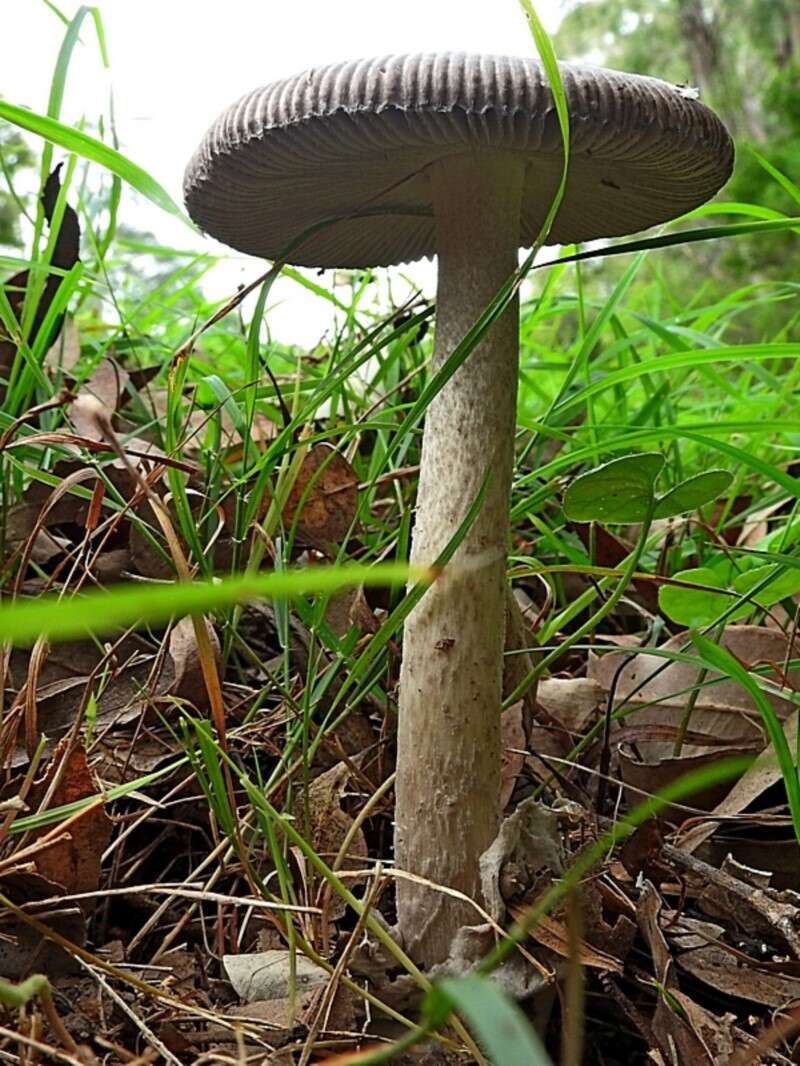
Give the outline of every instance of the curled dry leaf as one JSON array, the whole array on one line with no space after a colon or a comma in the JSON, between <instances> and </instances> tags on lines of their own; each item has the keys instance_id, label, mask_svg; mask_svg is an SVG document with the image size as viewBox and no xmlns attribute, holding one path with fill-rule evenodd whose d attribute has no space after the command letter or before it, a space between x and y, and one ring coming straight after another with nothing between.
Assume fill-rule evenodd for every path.
<instances>
[{"instance_id":1,"label":"curled dry leaf","mask_svg":"<svg viewBox=\"0 0 800 1066\"><path fill-rule=\"evenodd\" d=\"M110 419L119 407L130 379L128 373L109 358L104 358L82 385L67 411L68 417L77 433L86 438L100 441L104 439L104 435L98 422L96 413L98 404L105 414Z\"/></svg>"},{"instance_id":2,"label":"curled dry leaf","mask_svg":"<svg viewBox=\"0 0 800 1066\"><path fill-rule=\"evenodd\" d=\"M567 928L563 922L550 914L539 919L530 934L532 939L558 956L567 959L572 958L572 949ZM578 960L580 965L606 972L622 974L624 969L621 961L613 956L596 948L582 939L578 947ZM525 914L525 907L511 907L508 912L515 918L523 918Z\"/></svg>"},{"instance_id":3,"label":"curled dry leaf","mask_svg":"<svg viewBox=\"0 0 800 1066\"><path fill-rule=\"evenodd\" d=\"M608 692L613 690L615 706L628 697L632 714L614 725L621 777L625 783L641 792L653 793L694 768L713 764L724 756L756 754L764 749L764 737L758 712L750 697L737 683L709 670L705 683L700 687L689 722L689 733L679 755L674 754L675 741L691 694L697 687L702 671L690 663L669 660L649 653L612 652L590 658L588 675ZM782 665L790 651L789 642L782 632L753 626L730 626L725 630L721 643L735 656L747 664L768 663ZM692 796L691 805L704 810L718 804L730 790L728 783ZM773 696L769 697L779 716L786 718L794 707L789 700ZM666 652L686 651L687 638L681 634L662 645ZM792 672L789 683L800 684L800 671ZM670 808L668 813L676 818L685 816L679 808ZM634 747L630 730L638 730Z\"/></svg>"},{"instance_id":4,"label":"curled dry leaf","mask_svg":"<svg viewBox=\"0 0 800 1066\"><path fill-rule=\"evenodd\" d=\"M301 794L297 797L294 810L295 823L305 838L319 856L330 865L334 863L345 840L353 825L353 819L342 807L342 801L350 779L350 770L344 762L340 762L312 781L308 789L307 804ZM359 828L352 839L347 854L337 868L342 870L355 869L362 866L369 853L363 831ZM327 916L334 921L345 913L346 905L340 897L333 893Z\"/></svg>"},{"instance_id":5,"label":"curled dry leaf","mask_svg":"<svg viewBox=\"0 0 800 1066\"><path fill-rule=\"evenodd\" d=\"M187 616L178 620L170 631L168 646L168 655L158 680L157 689L160 695L170 695L186 701L199 710L206 710L209 703L196 636L194 623L191 617ZM218 666L220 650L219 640L213 627L207 619L202 619L205 628Z\"/></svg>"},{"instance_id":6,"label":"curled dry leaf","mask_svg":"<svg viewBox=\"0 0 800 1066\"><path fill-rule=\"evenodd\" d=\"M725 798L710 813L716 817L729 817L739 814L781 780L782 776L774 751L771 747L763 751L731 789ZM715 832L719 824L715 819L695 825L682 836L680 842L682 850L689 852L694 851ZM793 717L785 723L785 733L790 750L795 750L797 743L797 718ZM760 862L760 868L770 868L768 864ZM796 852L796 843L792 844Z\"/></svg>"},{"instance_id":7,"label":"curled dry leaf","mask_svg":"<svg viewBox=\"0 0 800 1066\"><path fill-rule=\"evenodd\" d=\"M352 467L344 457L329 444L319 443L309 449L303 460L285 505L283 513L284 524L289 527L296 522L296 541L327 553L331 545L341 544L355 520L358 504L358 480Z\"/></svg>"},{"instance_id":8,"label":"curled dry leaf","mask_svg":"<svg viewBox=\"0 0 800 1066\"><path fill-rule=\"evenodd\" d=\"M507 901L527 894L541 881L549 883L553 875L559 876L563 871L564 861L558 813L531 798L520 804L513 813L504 819L495 840L480 858L481 887L487 911L495 921L504 922Z\"/></svg>"},{"instance_id":9,"label":"curled dry leaf","mask_svg":"<svg viewBox=\"0 0 800 1066\"><path fill-rule=\"evenodd\" d=\"M689 694L698 682L701 668L685 662L671 662L660 656L621 650L590 657L588 676L598 682L606 693L613 687L617 703L630 694L630 703L637 708L636 721L679 722ZM723 729L722 737L732 735L725 716L732 716L735 726L743 713L757 718L757 711L749 697L736 682L709 670L706 685L700 688L695 705L696 712L708 712L692 719L692 728L714 734L713 724ZM729 626L725 630L720 644L741 661L749 664L768 663L782 665L790 651L790 643L782 632L755 626ZM685 635L677 635L662 645L662 651L695 654ZM789 700L772 696L771 701L780 717L787 717L794 707ZM789 680L800 687L800 670L789 674ZM655 709L638 707L645 703L656 703ZM616 678L617 671L624 662L624 667ZM643 717L650 710L653 718Z\"/></svg>"}]
</instances>

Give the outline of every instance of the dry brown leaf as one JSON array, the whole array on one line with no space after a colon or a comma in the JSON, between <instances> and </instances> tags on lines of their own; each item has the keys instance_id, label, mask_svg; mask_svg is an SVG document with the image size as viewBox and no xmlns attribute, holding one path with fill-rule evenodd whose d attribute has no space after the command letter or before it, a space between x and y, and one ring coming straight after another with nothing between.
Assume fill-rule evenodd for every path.
<instances>
[{"instance_id":1,"label":"dry brown leaf","mask_svg":"<svg viewBox=\"0 0 800 1066\"><path fill-rule=\"evenodd\" d=\"M678 964L695 978L712 987L718 992L754 1003L777 1008L787 1008L800 1002L800 978L787 976L758 969L755 960L752 967L744 963L740 954L734 955L720 946L709 945L681 954L678 958Z\"/></svg>"},{"instance_id":2,"label":"dry brown leaf","mask_svg":"<svg viewBox=\"0 0 800 1066\"><path fill-rule=\"evenodd\" d=\"M100 441L105 438L97 420L96 412L98 403L109 418L117 411L129 381L129 374L109 358L104 358L82 385L67 411L68 417L77 433L86 438Z\"/></svg>"},{"instance_id":3,"label":"dry brown leaf","mask_svg":"<svg viewBox=\"0 0 800 1066\"><path fill-rule=\"evenodd\" d=\"M800 882L800 851L795 835L789 825L780 825L775 829L766 830L766 823L753 819L746 833L735 827L732 832L717 831L705 845L700 854L715 866L722 866L728 856L747 867L769 871L773 888L796 890Z\"/></svg>"},{"instance_id":4,"label":"dry brown leaf","mask_svg":"<svg viewBox=\"0 0 800 1066\"><path fill-rule=\"evenodd\" d=\"M652 1021L652 1032L666 1062L692 1063L696 1066L714 1066L714 1056L699 1033L695 1030L686 1014L682 1018L669 1004L665 996L659 993ZM675 972L673 959L659 920L662 904L659 896L651 882L644 881L637 909L637 915L639 927L651 953L656 979L660 986L672 995L681 991Z\"/></svg>"},{"instance_id":5,"label":"dry brown leaf","mask_svg":"<svg viewBox=\"0 0 800 1066\"><path fill-rule=\"evenodd\" d=\"M325 620L334 635L341 639L354 627L362 634L378 632L380 624L368 603L362 585L350 588L342 589L330 596L325 609Z\"/></svg>"},{"instance_id":6,"label":"dry brown leaf","mask_svg":"<svg viewBox=\"0 0 800 1066\"><path fill-rule=\"evenodd\" d=\"M501 771L501 790L500 806L503 811L509 802L525 765L528 740L524 722L525 709L523 700L520 700L502 712L501 721L502 762Z\"/></svg>"},{"instance_id":7,"label":"dry brown leaf","mask_svg":"<svg viewBox=\"0 0 800 1066\"><path fill-rule=\"evenodd\" d=\"M147 694L155 659L153 648L142 638L134 633L102 649L90 641L73 641L51 646L33 678L29 679L32 661L30 651L16 648L11 654L5 684L20 699L27 683L35 683L35 699L38 732L44 733L51 739L56 739L74 725L75 719L85 705L88 690L96 697L96 728L123 724L142 714L148 703ZM10 757L9 765L16 766L28 761L24 750L20 746Z\"/></svg>"},{"instance_id":8,"label":"dry brown leaf","mask_svg":"<svg viewBox=\"0 0 800 1066\"><path fill-rule=\"evenodd\" d=\"M191 617L187 616L178 620L170 631L168 646L168 655L158 681L157 690L160 695L170 695L186 701L199 710L208 709L209 699L202 668L193 621ZM203 622L218 665L220 650L219 640L213 627L205 618Z\"/></svg>"},{"instance_id":9,"label":"dry brown leaf","mask_svg":"<svg viewBox=\"0 0 800 1066\"><path fill-rule=\"evenodd\" d=\"M297 522L296 542L325 551L344 540L355 519L358 503L358 481L352 467L343 456L328 444L319 443L311 447L305 456L284 507L283 522L288 527Z\"/></svg>"},{"instance_id":10,"label":"dry brown leaf","mask_svg":"<svg viewBox=\"0 0 800 1066\"><path fill-rule=\"evenodd\" d=\"M305 996L317 986L327 984L330 976L328 971L314 963L300 952L292 953L285 949L222 956L222 961L225 972L239 998L249 1004L261 1001L283 1004L289 995L291 983L294 979L296 990ZM284 1024L273 1019L275 1024Z\"/></svg>"},{"instance_id":11,"label":"dry brown leaf","mask_svg":"<svg viewBox=\"0 0 800 1066\"><path fill-rule=\"evenodd\" d=\"M623 744L618 751L621 777L631 787L650 794L691 770L717 762L722 756L751 755L763 750L764 740L759 713L748 693L727 677L700 688L689 722L691 732L678 757L673 754L674 744L691 693L701 675L699 667L653 655L621 651L590 658L589 673L607 692L613 689L615 705L628 696L632 714L614 725L613 736L617 744L625 737L623 730L653 728L649 739L640 734L635 749ZM720 643L745 664L774 663L780 668L790 651L789 640L779 631L752 626L728 626ZM691 797L692 806L703 809L720 803L731 788L727 783ZM788 700L770 695L771 701L780 717L788 717L794 705ZM686 638L682 633L663 645L664 650L677 652L685 648ZM686 817L679 809L669 809L668 814L676 818ZM790 677L791 683L800 684L800 672L796 671ZM716 738L716 747L710 747L704 737ZM706 682L721 676L709 671Z\"/></svg>"},{"instance_id":12,"label":"dry brown leaf","mask_svg":"<svg viewBox=\"0 0 800 1066\"><path fill-rule=\"evenodd\" d=\"M341 762L316 778L309 786L307 804L302 795L298 796L294 810L295 823L315 852L330 865L334 862L353 824L353 819L342 807L342 801L350 779L350 770L345 763ZM343 870L355 869L361 866L369 853L363 831L359 828L355 834L346 855L339 868ZM328 916L332 921L344 915L347 904L337 895L332 893Z\"/></svg>"},{"instance_id":13,"label":"dry brown leaf","mask_svg":"<svg viewBox=\"0 0 800 1066\"><path fill-rule=\"evenodd\" d=\"M37 853L34 862L40 875L63 886L67 894L93 892L99 887L102 855L111 837L112 823L102 803L95 802L86 807L84 811L70 817L67 836ZM75 746L67 752L66 742L62 741L48 763L43 780L36 788L33 798L48 796L48 810L98 796L99 787L89 766L83 746ZM48 827L36 835L42 836L52 831L52 827Z\"/></svg>"},{"instance_id":14,"label":"dry brown leaf","mask_svg":"<svg viewBox=\"0 0 800 1066\"><path fill-rule=\"evenodd\" d=\"M44 359L44 365L51 370L59 370L63 373L70 373L79 362L81 353L79 332L73 318L68 315L65 319L61 333L53 342L47 352Z\"/></svg>"},{"instance_id":15,"label":"dry brown leaf","mask_svg":"<svg viewBox=\"0 0 800 1066\"><path fill-rule=\"evenodd\" d=\"M572 735L581 735L596 719L600 704L603 698L603 689L597 681L591 678L550 678L539 681L536 700L552 718L563 726L566 731Z\"/></svg>"},{"instance_id":16,"label":"dry brown leaf","mask_svg":"<svg viewBox=\"0 0 800 1066\"><path fill-rule=\"evenodd\" d=\"M678 725L690 691L697 685L700 668L684 662L669 662L660 656L623 650L589 658L588 676L598 682L607 693L614 685L615 703L637 690L629 702L637 707L635 720ZM739 722L743 713L758 719L757 710L749 696L735 681L726 678L700 688L690 727L723 738L740 734ZM755 626L730 626L725 629L721 644L742 662L750 664L763 663L782 664L790 651L790 644L785 635L777 631ZM780 717L788 717L794 706L789 700L771 696L771 701ZM661 647L665 651L686 651L687 637L682 634L672 638ZM800 689L800 670L790 674L790 680ZM707 680L721 677L711 670ZM637 705L653 702L654 707L642 708ZM616 680L615 675L624 662L624 666Z\"/></svg>"},{"instance_id":17,"label":"dry brown leaf","mask_svg":"<svg viewBox=\"0 0 800 1066\"><path fill-rule=\"evenodd\" d=\"M800 896L791 892L778 892L770 888L758 887L736 875L745 872L748 878L753 871L746 871L728 858L720 869L713 867L694 856L666 843L663 849L663 857L682 873L686 880L694 884L700 908L712 918L720 918L729 928L740 929L748 934L778 945L800 960L800 934L798 930L800 914Z\"/></svg>"},{"instance_id":18,"label":"dry brown leaf","mask_svg":"<svg viewBox=\"0 0 800 1066\"><path fill-rule=\"evenodd\" d=\"M29 976L31 972L43 972L51 977L74 973L80 968L78 962L66 951L51 941L43 938L37 930L18 918L8 909L0 907L0 976L6 979L16 980ZM25 907L28 913L73 943L82 946L86 943L86 920L77 905L57 902L39 905L41 901L58 899L63 893L62 887L27 867L3 875L0 879L0 891L14 904Z\"/></svg>"},{"instance_id":19,"label":"dry brown leaf","mask_svg":"<svg viewBox=\"0 0 800 1066\"><path fill-rule=\"evenodd\" d=\"M735 783L726 796L713 810L711 814L718 817L728 817L739 814L782 778L773 747L769 747L760 754L739 780ZM682 851L693 852L716 831L718 824L715 820L695 825L679 838ZM792 717L783 725L790 751L796 750L797 741L797 717Z\"/></svg>"},{"instance_id":20,"label":"dry brown leaf","mask_svg":"<svg viewBox=\"0 0 800 1066\"><path fill-rule=\"evenodd\" d=\"M573 958L567 929L563 923L549 914L539 919L529 935L533 940L563 958ZM622 974L624 970L622 962L611 955L592 946L585 941L580 941L578 959L581 966L597 969L601 971ZM508 909L513 918L523 918L526 908L513 907Z\"/></svg>"}]
</instances>

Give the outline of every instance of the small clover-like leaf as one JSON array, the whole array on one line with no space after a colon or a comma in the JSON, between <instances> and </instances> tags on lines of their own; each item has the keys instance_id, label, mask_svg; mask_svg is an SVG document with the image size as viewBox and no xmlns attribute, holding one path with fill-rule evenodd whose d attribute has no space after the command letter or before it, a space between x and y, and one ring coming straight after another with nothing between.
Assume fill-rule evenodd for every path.
<instances>
[{"instance_id":1,"label":"small clover-like leaf","mask_svg":"<svg viewBox=\"0 0 800 1066\"><path fill-rule=\"evenodd\" d=\"M731 483L732 476L727 470L715 469L691 477L674 486L657 501L654 511L654 518L667 518L684 512L691 511L715 499L725 491Z\"/></svg>"},{"instance_id":2,"label":"small clover-like leaf","mask_svg":"<svg viewBox=\"0 0 800 1066\"><path fill-rule=\"evenodd\" d=\"M576 478L567 488L563 505L565 513L570 520L582 522L595 521L616 523L621 522L640 522L645 520L652 505L655 482L664 464L664 457L658 453L641 453L615 459Z\"/></svg>"},{"instance_id":3,"label":"small clover-like leaf","mask_svg":"<svg viewBox=\"0 0 800 1066\"><path fill-rule=\"evenodd\" d=\"M735 621L744 617L756 606L767 608L784 599L800 592L800 570L793 568L777 574L774 564L767 564L738 574L732 581L728 580L716 569L706 567L680 571L673 576L682 582L702 586L695 589L674 585L662 586L659 591L659 607L672 621L694 628L710 625L733 604L733 594L748 595L748 599L727 616L727 621ZM772 574L776 574L762 589L752 592ZM718 594L711 589L721 589Z\"/></svg>"},{"instance_id":4,"label":"small clover-like leaf","mask_svg":"<svg viewBox=\"0 0 800 1066\"><path fill-rule=\"evenodd\" d=\"M775 573L774 577L765 587L754 593L751 597L751 601L763 607L768 607L784 599L800 592L800 569L788 569L778 574L774 565L767 564L739 574L733 582L733 589L740 593L749 593L765 580L771 572Z\"/></svg>"},{"instance_id":5,"label":"small clover-like leaf","mask_svg":"<svg viewBox=\"0 0 800 1066\"><path fill-rule=\"evenodd\" d=\"M731 596L723 591L727 586L719 573L708 567L683 570L675 574L674 578L689 585L705 586L706 587L688 588L683 585L664 585L660 587L658 599L660 608L673 622L693 628L700 628L710 624L732 605ZM733 617L740 617L750 609L746 606L737 610ZM716 593L711 589L721 589Z\"/></svg>"}]
</instances>

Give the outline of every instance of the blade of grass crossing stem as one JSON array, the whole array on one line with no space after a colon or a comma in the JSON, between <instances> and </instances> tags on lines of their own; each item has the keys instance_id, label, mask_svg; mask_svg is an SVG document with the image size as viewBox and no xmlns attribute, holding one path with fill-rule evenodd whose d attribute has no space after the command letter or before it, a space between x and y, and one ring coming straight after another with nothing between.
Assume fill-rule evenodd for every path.
<instances>
[{"instance_id":1,"label":"blade of grass crossing stem","mask_svg":"<svg viewBox=\"0 0 800 1066\"><path fill-rule=\"evenodd\" d=\"M560 182L549 208L540 232L534 244L533 255L547 238L565 193L568 171L570 148L570 129L569 114L565 92L554 50L550 40L531 0L519 0L520 6L527 20L532 37L547 78L548 84L554 100L562 142L563 163Z\"/></svg>"},{"instance_id":2,"label":"blade of grass crossing stem","mask_svg":"<svg viewBox=\"0 0 800 1066\"><path fill-rule=\"evenodd\" d=\"M393 609L354 661L345 658L343 677L333 697L325 719L309 747L307 757L312 758L327 735L346 719L352 708L376 684L376 677L370 670L379 655L385 651L390 641L423 595L427 585L410 573L408 578L418 583L407 589L404 597ZM433 572L437 573L447 565L480 511L488 486L488 472L467 513L452 537L433 565ZM270 779L270 787L276 781L294 753L294 746L290 745L282 754L280 762ZM344 700L349 693L349 699L345 705Z\"/></svg>"},{"instance_id":3,"label":"blade of grass crossing stem","mask_svg":"<svg viewBox=\"0 0 800 1066\"><path fill-rule=\"evenodd\" d=\"M552 44L530 0L520 0L520 4L527 20L554 99L562 141L563 164L560 182L530 253L525 260L500 289L421 393L396 432L394 440L400 444L400 450L403 455L410 444L410 433L432 400L469 355L488 330L511 303L522 282L533 266L536 254L546 239L564 196L568 171L570 138L568 109L564 89Z\"/></svg>"},{"instance_id":4,"label":"blade of grass crossing stem","mask_svg":"<svg viewBox=\"0 0 800 1066\"><path fill-rule=\"evenodd\" d=\"M89 135L46 116L0 100L0 118L29 131L105 168L118 176L139 193L164 211L178 218L191 228L192 224L162 186L143 169L121 153Z\"/></svg>"},{"instance_id":5,"label":"blade of grass crossing stem","mask_svg":"<svg viewBox=\"0 0 800 1066\"><path fill-rule=\"evenodd\" d=\"M784 782L795 835L800 844L800 784L796 765L781 723L772 705L748 672L726 649L720 647L698 633L692 633L691 638L706 665L733 679L746 691L755 704L762 718L768 736L774 748Z\"/></svg>"},{"instance_id":6,"label":"blade of grass crossing stem","mask_svg":"<svg viewBox=\"0 0 800 1066\"><path fill-rule=\"evenodd\" d=\"M0 640L17 645L33 644L43 634L54 642L93 633L104 634L130 624L167 622L170 618L229 607L237 603L280 596L291 597L330 592L358 584L374 586L402 584L408 580L432 581L437 573L433 568L387 563L374 565L314 566L279 574L270 573L239 576L207 582L178 582L144 586L139 584L115 586L107 591L99 589L68 599L53 595L46 595L33 600L6 603L0 606Z\"/></svg>"}]
</instances>

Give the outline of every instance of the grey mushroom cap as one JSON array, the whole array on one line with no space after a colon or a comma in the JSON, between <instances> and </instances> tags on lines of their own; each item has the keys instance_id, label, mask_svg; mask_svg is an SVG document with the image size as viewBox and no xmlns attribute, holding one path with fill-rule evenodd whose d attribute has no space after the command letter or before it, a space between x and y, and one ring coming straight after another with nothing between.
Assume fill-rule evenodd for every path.
<instances>
[{"instance_id":1,"label":"grey mushroom cap","mask_svg":"<svg viewBox=\"0 0 800 1066\"><path fill-rule=\"evenodd\" d=\"M435 230L426 167L443 156L499 150L521 155L526 161L520 244L529 248L538 232L561 175L562 148L553 98L541 65L533 59L448 53L378 57L317 68L253 91L228 108L212 125L186 169L184 188L187 210L204 231L233 248L256 256L316 267L371 267L407 262L435 254ZM654 78L566 63L560 65L571 123L571 152L567 190L547 243L567 243L634 233L682 214L710 199L731 175L733 144L722 122L689 91Z\"/></svg>"}]
</instances>

